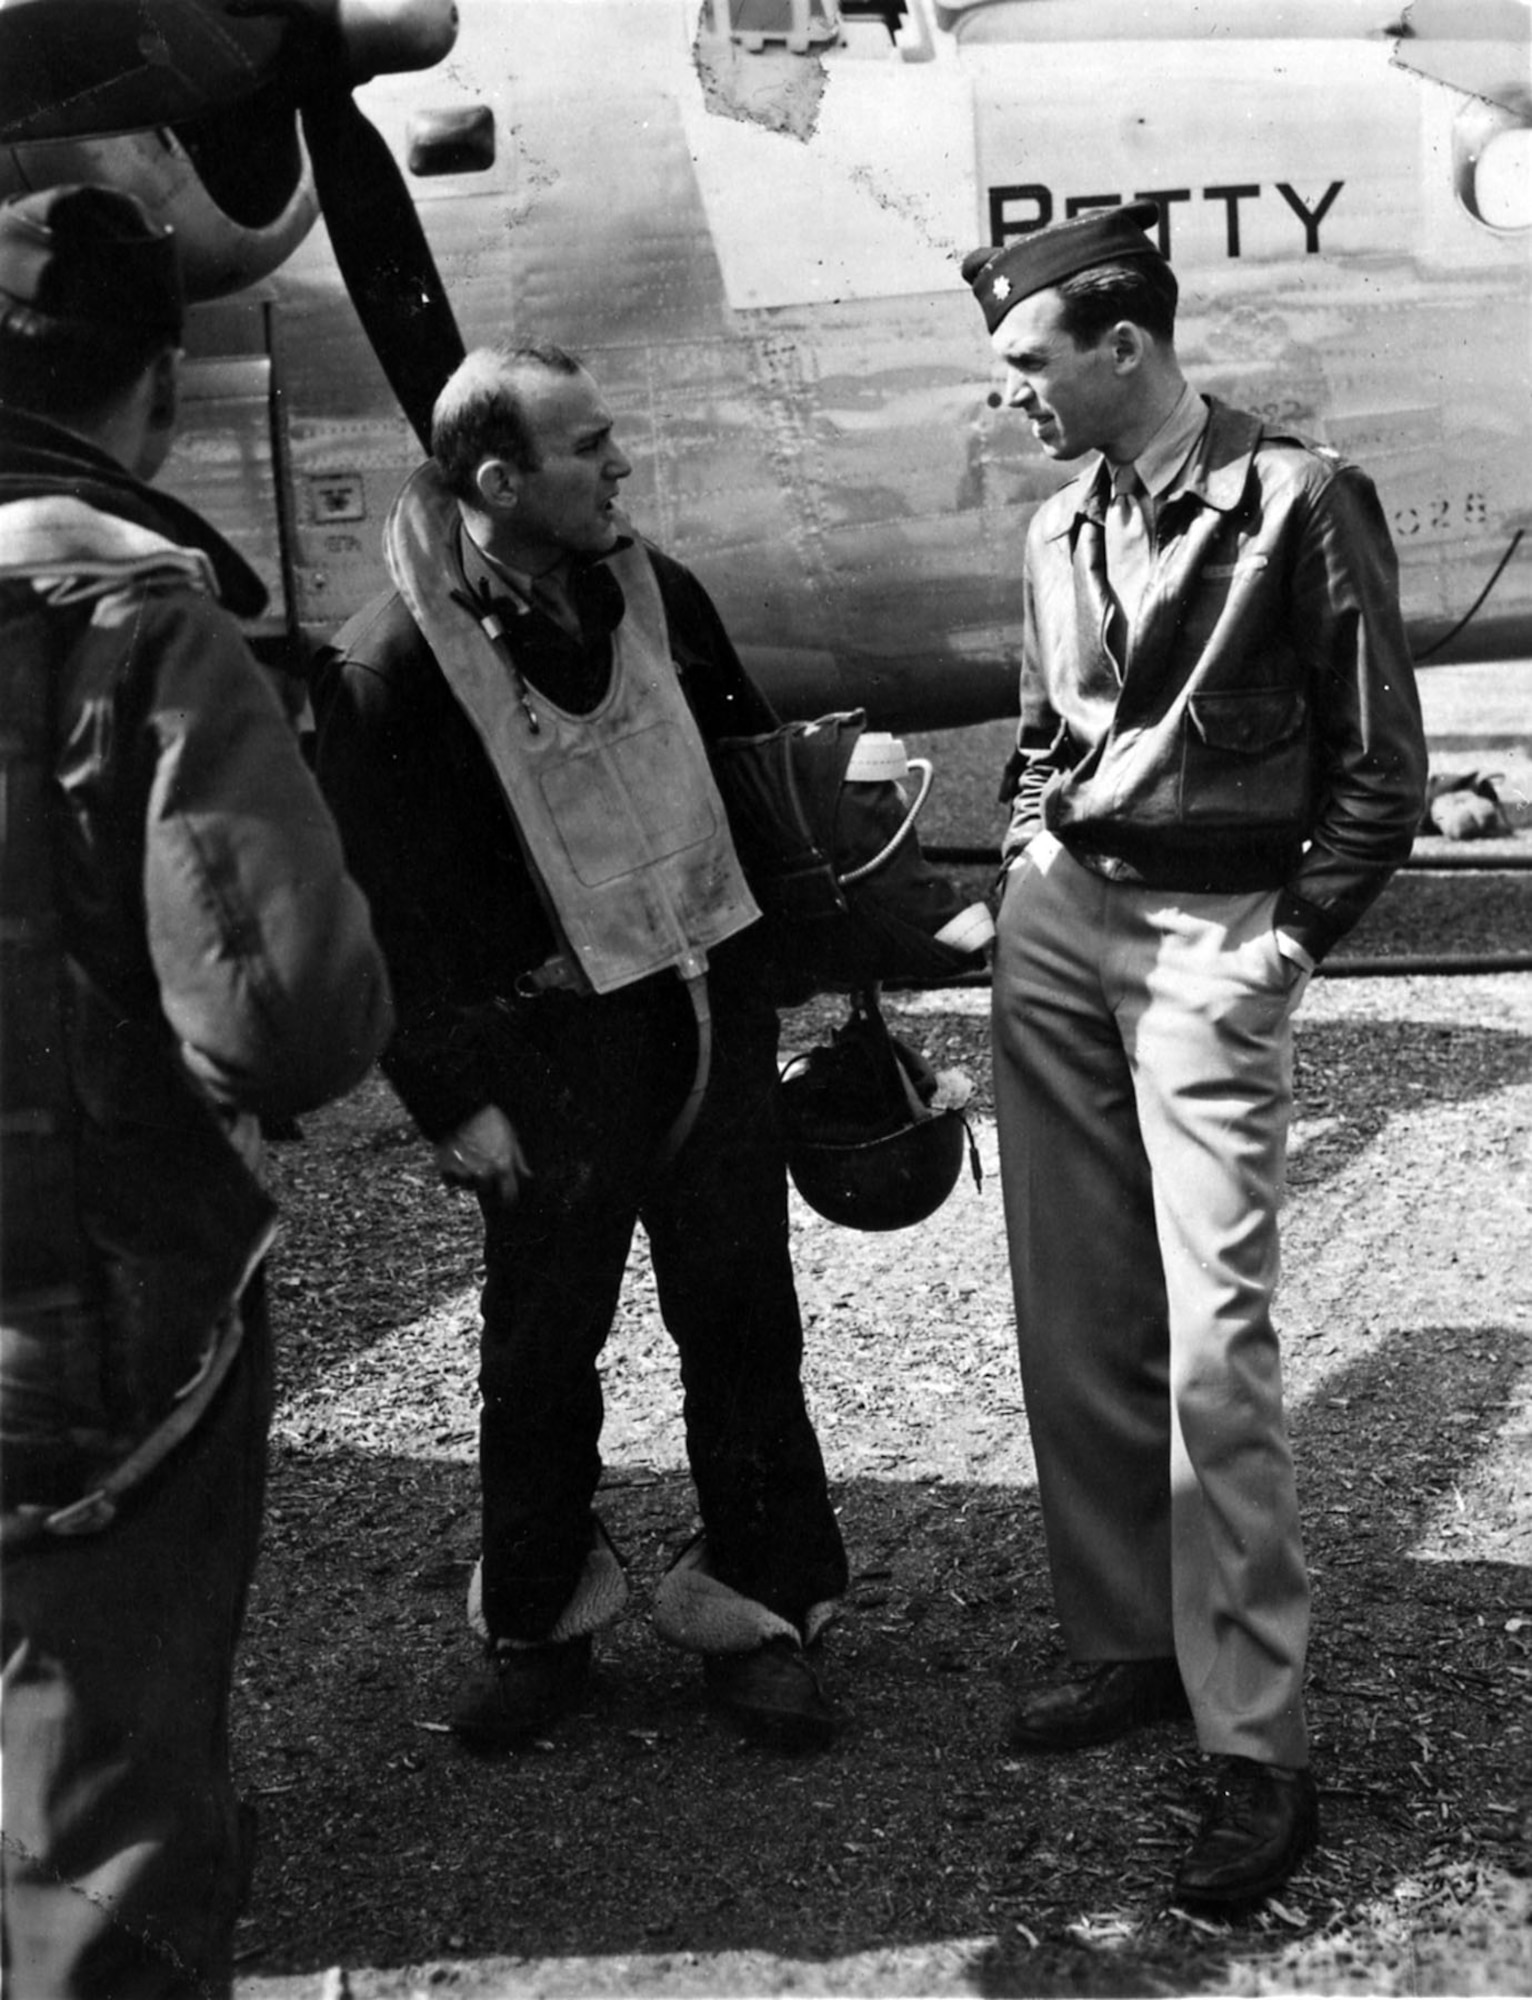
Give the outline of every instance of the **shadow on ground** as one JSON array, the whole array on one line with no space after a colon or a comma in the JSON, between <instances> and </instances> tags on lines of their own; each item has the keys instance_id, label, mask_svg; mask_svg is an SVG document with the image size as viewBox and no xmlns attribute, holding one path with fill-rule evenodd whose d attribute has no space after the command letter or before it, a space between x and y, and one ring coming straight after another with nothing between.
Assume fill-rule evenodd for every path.
<instances>
[{"instance_id":1,"label":"shadow on ground","mask_svg":"<svg viewBox=\"0 0 1532 2000\"><path fill-rule=\"evenodd\" d=\"M540 1747L501 1762L472 1759L438 1730L470 1658L460 1607L473 1545L473 1480L469 1468L344 1454L283 1461L273 1482L267 1555L241 1674L241 1762L262 1814L255 1907L242 1933L244 1972L461 1959L757 1951L818 1960L916 1942L995 1935L984 1990L1110 1992L1187 1986L1185 1926L1165 1909L1167 1881L1198 1810L1199 1763L1190 1736L1172 1727L1068 1760L1017 1760L998 1748L1008 1686L1061 1666L1032 1496L993 1486L853 1480L840 1496L857 1575L848 1616L827 1645L828 1674L851 1719L841 1745L819 1759L781 1759L739 1744L702 1708L697 1673L631 1613L610 1635L590 1702ZM1528 1714L1528 1683L1506 1677L1527 1655L1506 1627L1532 1607L1532 1573L1524 1564L1418 1559L1414 1546L1462 1484L1532 1359L1526 1336L1504 1327L1424 1327L1327 1380L1294 1424L1317 1589L1312 1698L1328 1843L1289 1891L1300 1925L1387 1888L1445 1843L1512 1853L1528 1798L1505 1761ZM691 1524L688 1482L649 1467L611 1467L600 1505L631 1562L640 1601ZM1196 1942L1196 1985L1217 1985L1224 1951L1249 1951L1238 1931Z\"/></svg>"},{"instance_id":2,"label":"shadow on ground","mask_svg":"<svg viewBox=\"0 0 1532 2000\"><path fill-rule=\"evenodd\" d=\"M813 1968L853 1954L965 1946L962 1991L1071 1994L1216 1990L1256 1956L1345 1933L1360 1912L1472 1867L1532 1872L1532 1487L1522 1492L1518 1534L1495 1527L1532 1387L1524 1271L1525 1203L1508 1182L1532 1040L1471 1005L1325 1007L1319 981L1300 1021L1287 1285L1294 1440L1316 1592L1310 1692L1327 1841L1273 1912L1237 1928L1194 1929L1165 1902L1177 1856L1198 1818L1203 1770L1190 1735L1170 1726L1069 1760L1021 1760L1000 1747L1009 1694L1062 1666L1035 1498L994 1441L1020 1432L994 1192L954 1200L933 1225L978 1277L966 1323L941 1317L967 1293L914 1262L914 1235L886 1245L806 1233L799 1256L828 1305L810 1332L823 1402L859 1372L825 1432L855 1576L846 1615L826 1646L826 1675L849 1724L830 1754L785 1761L741 1744L703 1707L697 1666L659 1643L645 1616L654 1582L693 1528L691 1483L673 1456L614 1443L599 1505L630 1565L635 1597L603 1642L591 1700L540 1746L503 1762L470 1758L441 1729L473 1656L462 1604L478 1528L471 1418L478 1213L440 1192L422 1146L381 1084L312 1121L307 1143L278 1151L287 1234L274 1270L286 1386L261 1565L236 1695L237 1767L262 1819L254 1902L240 1933L242 1978L351 1966L424 1967L447 1986L485 1961L594 1962L649 1968L642 1991L701 1991L714 1955L765 1953ZM983 1008L922 995L908 1018L915 1040L975 1076L979 1117L988 1113ZM663 1338L645 1309L620 1328L622 1403L669 1409L679 1396ZM861 1294L840 1272L875 1251L897 1271L895 1288ZM923 1388L960 1349L991 1368L946 1372L951 1398L921 1417ZM838 1008L788 1018L789 1039L814 1040ZM1458 1250L1483 1284L1441 1278ZM886 1300L909 1296L904 1318L881 1321ZM863 1992L922 1991L890 1979Z\"/></svg>"}]
</instances>

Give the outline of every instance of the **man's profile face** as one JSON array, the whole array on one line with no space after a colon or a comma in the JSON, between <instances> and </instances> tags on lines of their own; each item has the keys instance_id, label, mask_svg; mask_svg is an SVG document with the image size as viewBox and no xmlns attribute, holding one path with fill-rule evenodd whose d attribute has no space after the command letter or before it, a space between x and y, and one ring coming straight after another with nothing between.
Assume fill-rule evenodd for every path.
<instances>
[{"instance_id":1,"label":"man's profile face","mask_svg":"<svg viewBox=\"0 0 1532 2000\"><path fill-rule=\"evenodd\" d=\"M1064 302L1058 290L1050 288L1021 299L990 336L992 348L1009 369L1005 401L1026 416L1043 451L1054 460L1070 460L1091 449L1106 449L1125 423L1128 393L1115 361L1111 329L1094 344L1080 346L1064 326Z\"/></svg>"},{"instance_id":2,"label":"man's profile face","mask_svg":"<svg viewBox=\"0 0 1532 2000\"><path fill-rule=\"evenodd\" d=\"M583 370L568 376L537 367L519 371L516 380L538 456L537 468L517 474L515 506L508 525L524 554L544 553L548 562L568 553L601 554L613 546L619 533L612 514L620 482L631 472L631 463L613 441L613 420L593 379Z\"/></svg>"}]
</instances>

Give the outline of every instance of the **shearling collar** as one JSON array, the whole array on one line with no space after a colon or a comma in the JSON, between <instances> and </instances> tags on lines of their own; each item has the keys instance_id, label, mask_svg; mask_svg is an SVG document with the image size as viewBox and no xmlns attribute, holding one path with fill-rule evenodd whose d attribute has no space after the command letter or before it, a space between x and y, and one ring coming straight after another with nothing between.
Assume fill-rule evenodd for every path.
<instances>
[{"instance_id":1,"label":"shearling collar","mask_svg":"<svg viewBox=\"0 0 1532 2000\"><path fill-rule=\"evenodd\" d=\"M136 479L112 457L70 431L21 409L0 404L0 504L48 497L68 497L99 513L142 528L179 550L199 551L210 567L218 597L230 611L243 618L257 617L266 607L267 593L258 576L223 536L190 507L170 493Z\"/></svg>"}]
</instances>

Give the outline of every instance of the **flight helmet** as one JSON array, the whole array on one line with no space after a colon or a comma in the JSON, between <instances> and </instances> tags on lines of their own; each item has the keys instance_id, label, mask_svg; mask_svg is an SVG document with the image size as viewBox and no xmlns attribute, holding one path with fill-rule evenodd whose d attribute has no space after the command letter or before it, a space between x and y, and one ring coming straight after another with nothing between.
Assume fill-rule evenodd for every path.
<instances>
[{"instance_id":1,"label":"flight helmet","mask_svg":"<svg viewBox=\"0 0 1532 2000\"><path fill-rule=\"evenodd\" d=\"M940 1102L944 1092L930 1063L907 1043L889 1033L871 988L853 995L851 1014L828 1043L790 1060L784 1069L782 1094L788 1169L798 1192L811 1207L831 1221L862 1230L883 1231L909 1227L933 1214L952 1192L962 1168L965 1140L976 1185L982 1179L977 1154L961 1107Z\"/></svg>"}]
</instances>

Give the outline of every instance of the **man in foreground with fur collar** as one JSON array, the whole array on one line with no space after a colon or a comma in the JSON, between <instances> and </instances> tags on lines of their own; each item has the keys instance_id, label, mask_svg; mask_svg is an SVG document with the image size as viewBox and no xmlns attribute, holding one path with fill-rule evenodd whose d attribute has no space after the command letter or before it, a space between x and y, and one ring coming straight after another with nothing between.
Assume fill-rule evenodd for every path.
<instances>
[{"instance_id":1,"label":"man in foreground with fur collar","mask_svg":"<svg viewBox=\"0 0 1532 2000\"><path fill-rule=\"evenodd\" d=\"M0 207L0 1011L0 1469L3 1473L3 1965L12 2000L137 2000L229 1994L233 1928L251 1866L250 1829L228 1770L228 1708L233 1659L258 1544L272 1360L261 1273L275 1211L256 1174L260 1116L285 1121L360 1082L392 1024L387 981L364 905L282 707L234 621L265 603L260 581L204 521L148 485L169 452L176 416L182 300L176 244L126 195L81 185L18 198Z\"/></svg>"}]
</instances>

